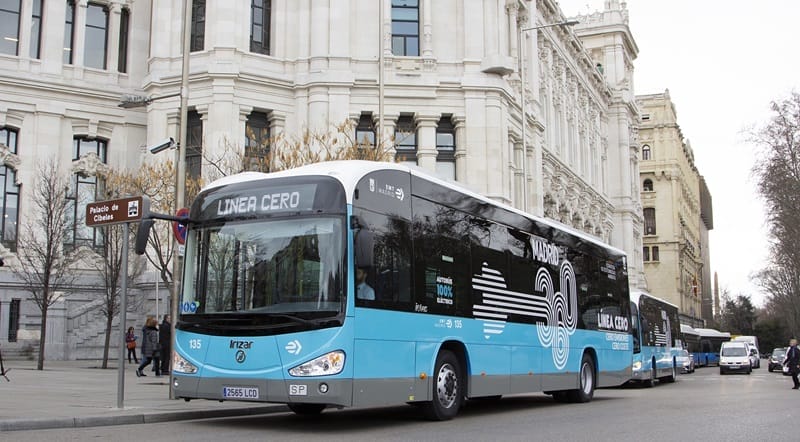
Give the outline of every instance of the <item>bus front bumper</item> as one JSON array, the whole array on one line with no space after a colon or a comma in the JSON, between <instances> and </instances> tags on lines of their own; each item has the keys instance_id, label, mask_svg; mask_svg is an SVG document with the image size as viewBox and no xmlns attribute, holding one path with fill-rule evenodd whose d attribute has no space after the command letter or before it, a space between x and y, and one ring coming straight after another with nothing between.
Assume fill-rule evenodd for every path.
<instances>
[{"instance_id":1,"label":"bus front bumper","mask_svg":"<svg viewBox=\"0 0 800 442\"><path fill-rule=\"evenodd\" d=\"M353 383L351 379L321 379L323 378L277 380L246 378L204 378L193 376L174 374L172 381L174 396L180 399L205 399L223 401L227 400L257 402L288 403L317 403L340 406L352 406L352 399Z\"/></svg>"}]
</instances>

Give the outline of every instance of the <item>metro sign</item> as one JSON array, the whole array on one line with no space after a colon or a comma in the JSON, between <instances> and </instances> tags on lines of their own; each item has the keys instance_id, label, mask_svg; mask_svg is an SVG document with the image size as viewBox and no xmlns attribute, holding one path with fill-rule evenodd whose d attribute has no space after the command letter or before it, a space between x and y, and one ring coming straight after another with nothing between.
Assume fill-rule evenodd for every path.
<instances>
[{"instance_id":1,"label":"metro sign","mask_svg":"<svg viewBox=\"0 0 800 442\"><path fill-rule=\"evenodd\" d=\"M95 202L87 204L85 218L87 227L94 227L125 222L135 222L141 220L145 211L145 200L143 196L132 197L105 201Z\"/></svg>"}]
</instances>

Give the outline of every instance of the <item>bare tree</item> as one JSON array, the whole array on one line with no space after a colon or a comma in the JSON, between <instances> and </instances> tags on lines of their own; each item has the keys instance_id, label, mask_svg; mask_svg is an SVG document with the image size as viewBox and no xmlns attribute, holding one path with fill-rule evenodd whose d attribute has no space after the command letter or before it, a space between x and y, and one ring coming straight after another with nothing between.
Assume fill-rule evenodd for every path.
<instances>
[{"instance_id":1,"label":"bare tree","mask_svg":"<svg viewBox=\"0 0 800 442\"><path fill-rule=\"evenodd\" d=\"M768 304L782 309L780 313L784 322L796 332L799 318L795 308L788 307L800 305L800 250L797 246L800 241L800 94L795 92L785 99L771 104L773 116L763 128L751 133L750 140L759 147L758 159L753 168L753 173L757 181L757 190L767 209L767 222L771 239L770 262L767 268L758 273L756 278L767 291Z\"/></svg>"},{"instance_id":2,"label":"bare tree","mask_svg":"<svg viewBox=\"0 0 800 442\"><path fill-rule=\"evenodd\" d=\"M124 187L130 195L145 195L149 197L151 206L151 211L161 213L170 213L175 210L175 178L176 170L172 161L166 161L162 163L142 165L136 172L117 172L111 176L115 182L124 183ZM149 246L145 253L146 259L159 273L160 278L167 288L172 287L174 277L172 269L172 263L175 255L174 240L170 223L155 223L148 238Z\"/></svg>"},{"instance_id":3,"label":"bare tree","mask_svg":"<svg viewBox=\"0 0 800 442\"><path fill-rule=\"evenodd\" d=\"M212 181L221 177L246 171L273 172L294 168L304 165L326 161L343 160L361 160L389 162L394 160L393 139L380 140L375 144L370 144L365 141L359 142L354 135L354 123L348 120L327 130L313 130L306 128L294 136L281 133L266 140L261 140L259 145L250 144L243 149L230 142L225 143L221 152L214 156L203 154L204 161L207 165L204 171L206 179L190 183L187 179L187 186L192 194L196 195L203 181ZM250 132L246 134L249 141L257 138Z\"/></svg>"},{"instance_id":4,"label":"bare tree","mask_svg":"<svg viewBox=\"0 0 800 442\"><path fill-rule=\"evenodd\" d=\"M68 216L69 203L67 199L69 188L69 181L60 171L58 163L52 160L39 165L31 199L32 211L23 224L18 240L23 246L18 249L19 266L14 266L12 271L30 293L41 314L40 336L37 369L44 370L45 344L48 310L59 298L60 293L73 284L77 276L71 267L76 261L79 255L73 250L63 248L70 234L70 220Z\"/></svg>"}]
</instances>

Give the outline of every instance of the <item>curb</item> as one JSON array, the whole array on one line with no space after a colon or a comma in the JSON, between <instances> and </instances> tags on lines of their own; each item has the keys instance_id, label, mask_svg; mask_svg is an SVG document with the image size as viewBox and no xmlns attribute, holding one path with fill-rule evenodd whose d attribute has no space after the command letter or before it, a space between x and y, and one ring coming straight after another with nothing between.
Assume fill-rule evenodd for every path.
<instances>
[{"instance_id":1,"label":"curb","mask_svg":"<svg viewBox=\"0 0 800 442\"><path fill-rule=\"evenodd\" d=\"M105 416L67 417L39 419L16 419L0 420L0 432L9 431L38 430L64 428L77 428L122 425L159 423L164 422L237 416L245 416L275 413L289 411L285 405L268 405L256 407L214 410L215 409L162 412L158 412Z\"/></svg>"}]
</instances>

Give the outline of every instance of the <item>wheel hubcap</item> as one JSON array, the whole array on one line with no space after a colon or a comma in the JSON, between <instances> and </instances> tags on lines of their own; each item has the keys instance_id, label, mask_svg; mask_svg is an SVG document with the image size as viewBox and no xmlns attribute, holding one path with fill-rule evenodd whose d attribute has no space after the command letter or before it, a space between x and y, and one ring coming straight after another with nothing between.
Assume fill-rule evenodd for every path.
<instances>
[{"instance_id":1,"label":"wheel hubcap","mask_svg":"<svg viewBox=\"0 0 800 442\"><path fill-rule=\"evenodd\" d=\"M458 388L456 372L450 364L444 364L440 369L437 376L436 386L437 390L437 398L440 404L445 408L449 408L453 406L457 400Z\"/></svg>"},{"instance_id":2,"label":"wheel hubcap","mask_svg":"<svg viewBox=\"0 0 800 442\"><path fill-rule=\"evenodd\" d=\"M581 384L583 392L588 395L592 391L593 387L593 373L589 364L583 364L581 368Z\"/></svg>"}]
</instances>

